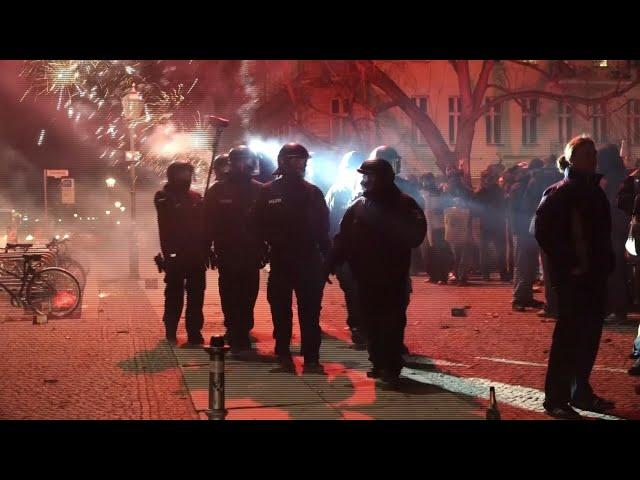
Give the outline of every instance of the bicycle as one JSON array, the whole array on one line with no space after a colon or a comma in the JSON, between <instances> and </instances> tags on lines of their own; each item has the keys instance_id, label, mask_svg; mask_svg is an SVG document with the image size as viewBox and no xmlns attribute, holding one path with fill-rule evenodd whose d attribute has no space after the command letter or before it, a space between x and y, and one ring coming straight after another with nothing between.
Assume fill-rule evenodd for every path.
<instances>
[{"instance_id":1,"label":"bicycle","mask_svg":"<svg viewBox=\"0 0 640 480\"><path fill-rule=\"evenodd\" d=\"M67 237L60 240L54 239L50 242L44 245L55 254L55 265L68 271L74 275L78 280L81 286L82 290L84 290L88 273L88 270L83 267L79 262L71 257L68 253Z\"/></svg>"},{"instance_id":2,"label":"bicycle","mask_svg":"<svg viewBox=\"0 0 640 480\"><path fill-rule=\"evenodd\" d=\"M86 285L88 271L77 261L68 254L67 238L60 240L54 238L52 241L44 245L35 246L31 243L8 243L5 248L5 253L9 253L9 250L21 250L25 252L33 252L43 255L44 260L42 264L56 266L68 271L77 279L83 291Z\"/></svg>"},{"instance_id":3,"label":"bicycle","mask_svg":"<svg viewBox=\"0 0 640 480\"><path fill-rule=\"evenodd\" d=\"M26 307L41 315L45 315L60 318L72 313L80 306L82 292L78 281L70 272L58 267L48 267L36 270L33 266L34 262L42 261L42 254L22 254L23 264L20 274L7 269L0 257L0 288L7 292L11 299L11 305L17 308Z\"/></svg>"}]
</instances>

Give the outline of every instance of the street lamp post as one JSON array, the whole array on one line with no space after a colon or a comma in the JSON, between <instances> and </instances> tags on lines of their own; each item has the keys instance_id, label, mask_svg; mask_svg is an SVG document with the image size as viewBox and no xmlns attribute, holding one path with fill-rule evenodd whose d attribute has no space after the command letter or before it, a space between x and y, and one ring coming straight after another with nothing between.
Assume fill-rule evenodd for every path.
<instances>
[{"instance_id":1,"label":"street lamp post","mask_svg":"<svg viewBox=\"0 0 640 480\"><path fill-rule=\"evenodd\" d=\"M137 237L136 212L136 167L134 130L136 121L141 117L144 109L144 101L141 95L135 88L135 83L126 95L122 98L123 116L129 123L131 164L130 162L131 188L131 227L130 260L130 278L135 279L139 279L139 267Z\"/></svg>"}]
</instances>

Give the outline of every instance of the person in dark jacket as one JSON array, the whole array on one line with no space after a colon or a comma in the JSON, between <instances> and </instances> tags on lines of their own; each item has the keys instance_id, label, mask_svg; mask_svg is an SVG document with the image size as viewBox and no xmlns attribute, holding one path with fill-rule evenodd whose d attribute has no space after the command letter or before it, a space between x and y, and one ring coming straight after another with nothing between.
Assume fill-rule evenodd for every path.
<instances>
[{"instance_id":1,"label":"person in dark jacket","mask_svg":"<svg viewBox=\"0 0 640 480\"><path fill-rule=\"evenodd\" d=\"M252 351L249 335L254 325L254 309L259 287L259 271L262 267L266 251L264 244L257 239L253 210L262 184L250 178L257 165L257 156L247 147L242 145L231 149L228 155L229 170L224 181L216 181L205 195L205 215L207 242L212 244L219 273L218 287L227 331L226 337L233 354L241 355Z\"/></svg>"},{"instance_id":2,"label":"person in dark jacket","mask_svg":"<svg viewBox=\"0 0 640 480\"><path fill-rule=\"evenodd\" d=\"M365 157L361 152L350 151L343 156L339 165L337 178L327 193L325 198L330 214L330 234L331 238L338 233L340 223L348 207L355 198L360 175L357 171ZM366 349L366 329L363 322L358 298L357 287L348 263L344 263L336 269L336 273L340 286L344 293L347 312L346 322L351 332L352 341L356 349Z\"/></svg>"},{"instance_id":3,"label":"person in dark jacket","mask_svg":"<svg viewBox=\"0 0 640 480\"><path fill-rule=\"evenodd\" d=\"M512 308L516 311L522 312L529 308L540 309L544 307L544 303L535 299L533 295L533 287L537 274L539 249L534 237L530 230L530 224L534 211L526 200L526 192L531 176L528 166L522 167L516 175L515 181L509 192L508 199L508 204L511 228L513 239L515 258L514 281ZM538 162L531 162L538 167L542 165L538 158Z\"/></svg>"},{"instance_id":4,"label":"person in dark jacket","mask_svg":"<svg viewBox=\"0 0 640 480\"><path fill-rule=\"evenodd\" d=\"M472 250L471 245L472 220L471 209L473 205L473 190L465 181L464 172L455 166L451 166L446 169L446 181L443 186L442 204L444 213L445 233L445 239L451 246L453 252L454 262L455 283L459 286L468 286L467 278Z\"/></svg>"},{"instance_id":5,"label":"person in dark jacket","mask_svg":"<svg viewBox=\"0 0 640 480\"><path fill-rule=\"evenodd\" d=\"M627 173L617 145L609 144L598 150L598 171L603 175L601 185L609 201L612 221L612 243L616 261L615 270L608 280L608 306L609 320L620 321L625 321L630 307L629 289L627 283L627 263L625 257L625 244L628 237L631 216L617 206L617 193L622 189Z\"/></svg>"},{"instance_id":6,"label":"person in dark jacket","mask_svg":"<svg viewBox=\"0 0 640 480\"><path fill-rule=\"evenodd\" d=\"M589 379L598 351L606 308L607 278L614 269L615 259L611 241L611 218L609 204L605 193L599 186L601 175L596 174L596 149L593 140L585 135L573 139L567 144L564 155L558 160L559 168L564 171L565 178L547 189L537 210L534 227L536 239L550 261L550 279L558 297L558 320L554 329L545 384L544 408L552 417L577 419L581 416L571 407L596 412L603 412L613 407L613 403L598 397L593 391Z\"/></svg>"},{"instance_id":7,"label":"person in dark jacket","mask_svg":"<svg viewBox=\"0 0 640 480\"><path fill-rule=\"evenodd\" d=\"M400 176L402 169L401 157L395 148L386 145L382 145L377 147L370 152L369 159L373 159L380 158L385 160L392 165L395 175L394 182L400 191L410 196L424 211L425 205L424 200L420 192L418 182L414 182L409 179L405 179ZM419 249L415 248L412 252L410 273L414 275L423 270L424 260Z\"/></svg>"},{"instance_id":8,"label":"person in dark jacket","mask_svg":"<svg viewBox=\"0 0 640 480\"><path fill-rule=\"evenodd\" d=\"M507 273L505 249L506 231L506 207L503 189L498 185L498 178L488 171L481 174L481 187L475 195L475 212L480 220L480 234L481 238L480 255L481 272L485 281L490 280L489 257L489 248L492 243L496 251L496 262L498 266L501 280L506 281Z\"/></svg>"},{"instance_id":9,"label":"person in dark jacket","mask_svg":"<svg viewBox=\"0 0 640 480\"><path fill-rule=\"evenodd\" d=\"M204 323L203 306L206 281L205 277L208 255L203 226L203 203L201 195L189 189L194 171L190 163L175 162L168 167L167 172L168 181L162 190L155 194L154 204L157 211L160 241L164 264L166 288L163 319L167 341L174 344L177 342L176 336L179 319L183 309L185 290L187 298L186 316L187 345L201 345L204 341L201 332Z\"/></svg>"},{"instance_id":10,"label":"person in dark jacket","mask_svg":"<svg viewBox=\"0 0 640 480\"><path fill-rule=\"evenodd\" d=\"M330 247L329 232L329 212L321 189L303 179L310 154L305 147L295 142L282 146L278 156L278 167L273 174L281 177L265 185L260 192L256 205L256 219L259 239L270 246L270 270L267 288L267 298L270 304L274 327L275 349L283 371L290 372L295 371L290 349L292 330L292 295L295 290L297 301L305 373L324 373L319 360L321 337L319 319L324 286L327 279L326 260Z\"/></svg>"},{"instance_id":11,"label":"person in dark jacket","mask_svg":"<svg viewBox=\"0 0 640 480\"><path fill-rule=\"evenodd\" d=\"M556 164L557 159L555 155L550 155L545 158L543 167L532 171L532 175L527 187L524 198L524 202L526 206L526 210L532 212L532 221L535 216L535 212L542 198L543 193L547 188L561 180L563 177L559 171ZM555 293L549 281L549 267L548 258L545 253L541 251L540 253L544 286L545 303L543 308L536 314L540 317L557 318L557 301ZM530 232L533 236L533 220L530 227Z\"/></svg>"},{"instance_id":12,"label":"person in dark jacket","mask_svg":"<svg viewBox=\"0 0 640 480\"><path fill-rule=\"evenodd\" d=\"M403 341L409 293L409 274L411 250L421 244L426 234L427 227L423 209L409 196L402 193L394 183L394 170L384 158L364 161L358 172L363 174L363 196L357 199L346 212L334 241L330 263L331 269L345 261L350 265L357 283L363 316L367 326L369 358L373 367L368 376L372 378L381 378L390 385L396 385L402 366Z\"/></svg>"}]
</instances>

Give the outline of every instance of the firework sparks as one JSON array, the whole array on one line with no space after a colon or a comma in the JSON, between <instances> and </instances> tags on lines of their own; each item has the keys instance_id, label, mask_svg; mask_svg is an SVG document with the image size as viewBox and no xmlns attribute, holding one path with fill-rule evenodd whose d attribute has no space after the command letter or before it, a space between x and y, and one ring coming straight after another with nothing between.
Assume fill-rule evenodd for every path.
<instances>
[{"instance_id":1,"label":"firework sparks","mask_svg":"<svg viewBox=\"0 0 640 480\"><path fill-rule=\"evenodd\" d=\"M179 154L205 158L211 147L211 136L207 126L197 120L195 128L186 128L181 125L166 139L159 142L157 132L162 131L166 122L175 121L175 113L188 104L187 98L199 82L197 77L188 83L189 89L185 91L184 84L171 80L177 69L166 61L89 60L30 60L25 62L21 76L26 78L29 84L20 101L30 96L36 99L40 96L51 96L56 98L56 110L63 110L69 120L84 126L104 150L100 158L117 159L116 150L126 149L128 136L121 121L123 96L134 84L145 100L144 116L133 125L143 156L155 171L163 172L167 160ZM38 146L44 142L44 130L38 139ZM201 163L196 157L194 165Z\"/></svg>"}]
</instances>

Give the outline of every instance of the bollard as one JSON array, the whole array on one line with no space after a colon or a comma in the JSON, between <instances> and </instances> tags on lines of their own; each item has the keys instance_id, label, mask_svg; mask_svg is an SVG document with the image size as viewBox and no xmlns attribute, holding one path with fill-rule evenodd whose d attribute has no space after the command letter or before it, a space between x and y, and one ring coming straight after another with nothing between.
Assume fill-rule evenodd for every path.
<instances>
[{"instance_id":1,"label":"bollard","mask_svg":"<svg viewBox=\"0 0 640 480\"><path fill-rule=\"evenodd\" d=\"M228 412L225 408L225 379L224 374L225 354L229 347L224 346L224 337L220 336L212 336L210 340L210 347L203 347L210 357L209 390L209 410L208 412L209 420L224 420Z\"/></svg>"}]
</instances>

